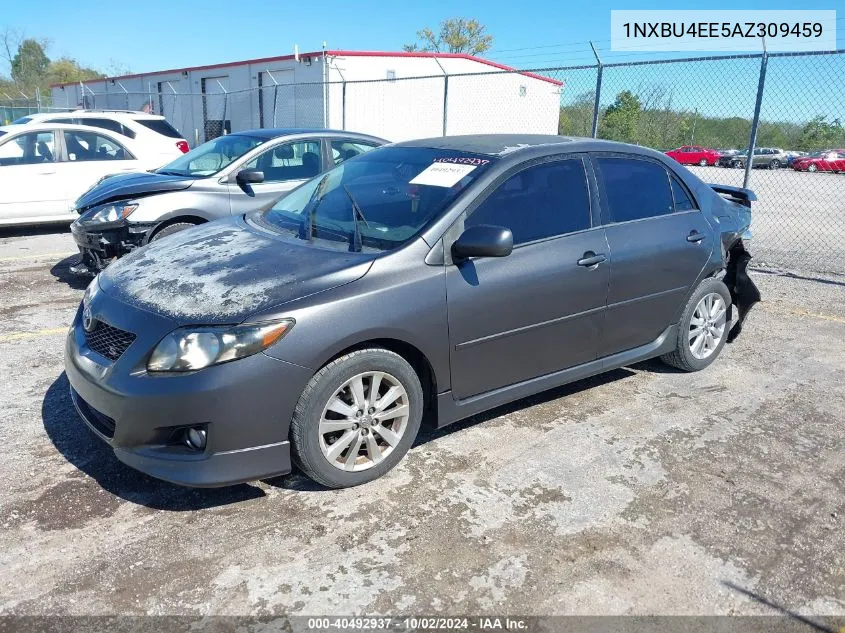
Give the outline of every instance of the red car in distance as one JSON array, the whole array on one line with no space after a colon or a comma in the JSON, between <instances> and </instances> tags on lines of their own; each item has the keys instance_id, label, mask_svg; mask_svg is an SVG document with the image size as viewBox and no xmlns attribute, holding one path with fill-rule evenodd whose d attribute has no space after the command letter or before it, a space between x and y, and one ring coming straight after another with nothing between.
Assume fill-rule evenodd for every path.
<instances>
[{"instance_id":1,"label":"red car in distance","mask_svg":"<svg viewBox=\"0 0 845 633\"><path fill-rule=\"evenodd\" d=\"M840 172L845 172L845 149L838 149L816 152L808 156L801 157L794 159L791 166L795 171L806 171L815 172L819 171Z\"/></svg>"},{"instance_id":2,"label":"red car in distance","mask_svg":"<svg viewBox=\"0 0 845 633\"><path fill-rule=\"evenodd\" d=\"M720 155L716 150L697 146L683 146L679 148L665 152L669 156L678 162L685 165L692 165L696 164L701 166L716 165L719 159Z\"/></svg>"}]
</instances>

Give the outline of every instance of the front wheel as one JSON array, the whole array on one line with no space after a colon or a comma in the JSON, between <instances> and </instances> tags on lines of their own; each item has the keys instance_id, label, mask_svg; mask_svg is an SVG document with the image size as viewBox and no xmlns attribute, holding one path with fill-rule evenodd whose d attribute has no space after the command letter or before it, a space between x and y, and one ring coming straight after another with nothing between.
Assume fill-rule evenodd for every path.
<instances>
[{"instance_id":1,"label":"front wheel","mask_svg":"<svg viewBox=\"0 0 845 633\"><path fill-rule=\"evenodd\" d=\"M816 172L818 171L818 167L814 164L810 164L807 168L807 171L812 172Z\"/></svg>"},{"instance_id":2,"label":"front wheel","mask_svg":"<svg viewBox=\"0 0 845 633\"><path fill-rule=\"evenodd\" d=\"M702 167L704 167L708 165L708 161L706 159L702 159L699 161L699 165Z\"/></svg>"},{"instance_id":3,"label":"front wheel","mask_svg":"<svg viewBox=\"0 0 845 633\"><path fill-rule=\"evenodd\" d=\"M722 350L726 341L728 332L727 314L731 301L730 293L726 285L719 279L707 278L700 283L686 305L678 325L676 349L672 352L661 357L664 362L679 369L690 372L704 369L716 359Z\"/></svg>"},{"instance_id":4,"label":"front wheel","mask_svg":"<svg viewBox=\"0 0 845 633\"><path fill-rule=\"evenodd\" d=\"M350 352L326 365L308 383L297 405L291 424L291 440L294 462L306 474L318 483L331 488L351 487L374 480L393 468L409 450L420 428L423 410L423 393L419 378L408 362L396 353L379 347Z\"/></svg>"},{"instance_id":5,"label":"front wheel","mask_svg":"<svg viewBox=\"0 0 845 633\"><path fill-rule=\"evenodd\" d=\"M775 159L774 159L769 163L769 168L773 170L780 168L781 164L779 160Z\"/></svg>"},{"instance_id":6,"label":"front wheel","mask_svg":"<svg viewBox=\"0 0 845 633\"><path fill-rule=\"evenodd\" d=\"M741 161L735 161L733 165L735 168L744 169L744 163Z\"/></svg>"}]
</instances>

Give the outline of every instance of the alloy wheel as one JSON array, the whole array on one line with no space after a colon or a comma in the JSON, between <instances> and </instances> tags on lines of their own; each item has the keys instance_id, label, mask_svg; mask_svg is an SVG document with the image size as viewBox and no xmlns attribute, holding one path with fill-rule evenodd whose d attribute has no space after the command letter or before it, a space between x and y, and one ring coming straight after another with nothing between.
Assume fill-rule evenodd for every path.
<instances>
[{"instance_id":1,"label":"alloy wheel","mask_svg":"<svg viewBox=\"0 0 845 633\"><path fill-rule=\"evenodd\" d=\"M402 439L408 424L410 406L408 393L399 380L387 372L370 371L353 376L334 392L323 410L319 425L319 444L323 455L331 465L341 470L352 472L366 470L378 464L392 452Z\"/></svg>"},{"instance_id":2,"label":"alloy wheel","mask_svg":"<svg viewBox=\"0 0 845 633\"><path fill-rule=\"evenodd\" d=\"M690 320L688 336L688 342L692 355L699 360L707 359L718 347L724 334L726 326L727 307L722 296L717 293L709 293L700 300L695 309Z\"/></svg>"}]
</instances>

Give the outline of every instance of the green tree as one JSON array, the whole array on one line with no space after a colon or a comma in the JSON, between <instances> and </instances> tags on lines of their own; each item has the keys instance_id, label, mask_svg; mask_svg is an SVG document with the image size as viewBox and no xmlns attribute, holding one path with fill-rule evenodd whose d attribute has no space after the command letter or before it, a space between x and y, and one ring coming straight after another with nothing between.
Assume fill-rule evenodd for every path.
<instances>
[{"instance_id":1,"label":"green tree","mask_svg":"<svg viewBox=\"0 0 845 633\"><path fill-rule=\"evenodd\" d=\"M103 78L105 75L97 70L80 66L76 60L67 57L63 57L50 62L46 70L44 81L47 85L59 83L77 82L92 79Z\"/></svg>"},{"instance_id":2,"label":"green tree","mask_svg":"<svg viewBox=\"0 0 845 633\"><path fill-rule=\"evenodd\" d=\"M21 43L10 64L11 68L11 77L17 84L26 87L35 87L45 75L50 62L43 44L33 39L25 39Z\"/></svg>"},{"instance_id":3,"label":"green tree","mask_svg":"<svg viewBox=\"0 0 845 633\"><path fill-rule=\"evenodd\" d=\"M415 51L461 53L476 55L483 53L491 48L493 41L493 36L486 33L486 27L474 19L452 18L441 21L439 28L439 33L435 34L428 26L417 32L418 43L404 45L404 50L411 52Z\"/></svg>"},{"instance_id":4,"label":"green tree","mask_svg":"<svg viewBox=\"0 0 845 633\"><path fill-rule=\"evenodd\" d=\"M628 89L617 94L616 99L605 111L601 121L602 125L601 137L619 141L633 143L637 141L637 131L642 109L640 99Z\"/></svg>"},{"instance_id":5,"label":"green tree","mask_svg":"<svg viewBox=\"0 0 845 633\"><path fill-rule=\"evenodd\" d=\"M840 121L838 118L828 122L826 116L822 115L818 115L809 121L803 128L800 143L800 150L815 150L831 148L842 143L843 139L843 129Z\"/></svg>"},{"instance_id":6,"label":"green tree","mask_svg":"<svg viewBox=\"0 0 845 633\"><path fill-rule=\"evenodd\" d=\"M558 133L562 135L581 136L590 136L592 129L592 122L595 93L594 91L587 91L577 95L571 104L561 107L559 120Z\"/></svg>"}]
</instances>

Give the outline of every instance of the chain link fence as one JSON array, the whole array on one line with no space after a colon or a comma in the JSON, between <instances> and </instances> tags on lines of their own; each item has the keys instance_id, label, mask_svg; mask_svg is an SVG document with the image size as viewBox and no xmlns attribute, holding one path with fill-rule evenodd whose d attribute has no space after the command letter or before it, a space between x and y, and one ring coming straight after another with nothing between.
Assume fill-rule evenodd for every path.
<instances>
[{"instance_id":1,"label":"chain link fence","mask_svg":"<svg viewBox=\"0 0 845 633\"><path fill-rule=\"evenodd\" d=\"M278 83L271 72L254 88L231 91L218 81L204 81L201 93L178 93L169 82L149 84L149 91L134 93L112 88L98 94L82 84L65 91L51 103L0 99L0 120L9 121L33 112L79 108L143 110L164 115L193 146L223 134L255 128L284 127L327 127L365 132L393 140L461 133L510 132L540 132L610 139L647 146L664 151L689 145L735 152L716 166L690 166L702 180L752 188L759 198L754 207L754 254L759 265L845 274L845 90L845 50L825 53L752 54L671 60L659 60L450 75L320 83Z\"/></svg>"}]
</instances>

